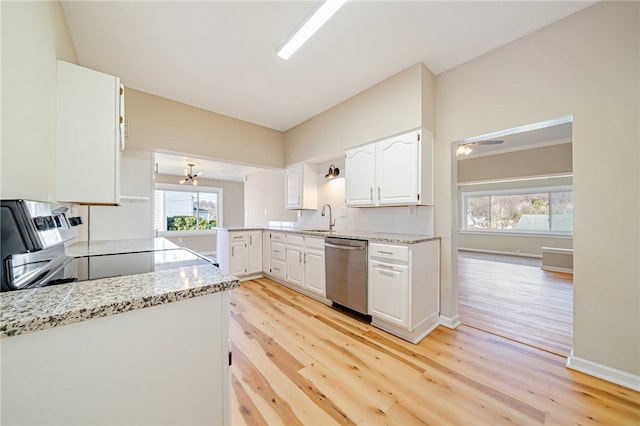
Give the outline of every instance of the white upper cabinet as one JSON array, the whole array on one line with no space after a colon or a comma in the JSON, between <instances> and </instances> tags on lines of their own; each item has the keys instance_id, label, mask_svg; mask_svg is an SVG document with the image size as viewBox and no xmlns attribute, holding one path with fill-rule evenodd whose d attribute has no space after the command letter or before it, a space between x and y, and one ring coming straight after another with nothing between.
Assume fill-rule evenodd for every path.
<instances>
[{"instance_id":1,"label":"white upper cabinet","mask_svg":"<svg viewBox=\"0 0 640 426\"><path fill-rule=\"evenodd\" d=\"M114 205L120 203L120 157L124 141L122 137L123 113L123 91L119 78L58 60L57 145L56 184L56 201L72 203Z\"/></svg>"},{"instance_id":2,"label":"white upper cabinet","mask_svg":"<svg viewBox=\"0 0 640 426\"><path fill-rule=\"evenodd\" d=\"M433 135L427 130L423 129L406 133L345 151L346 171L346 205L351 206L386 206L409 205L431 205L433 201Z\"/></svg>"},{"instance_id":3,"label":"white upper cabinet","mask_svg":"<svg viewBox=\"0 0 640 426\"><path fill-rule=\"evenodd\" d=\"M345 156L346 172L345 193L348 206L369 206L374 204L374 187L376 186L375 161L376 155L375 144L371 144L356 148L346 151Z\"/></svg>"},{"instance_id":4,"label":"white upper cabinet","mask_svg":"<svg viewBox=\"0 0 640 426\"><path fill-rule=\"evenodd\" d=\"M317 209L317 191L318 181L317 170L314 165L303 163L299 163L288 167L285 171L285 209Z\"/></svg>"}]
</instances>

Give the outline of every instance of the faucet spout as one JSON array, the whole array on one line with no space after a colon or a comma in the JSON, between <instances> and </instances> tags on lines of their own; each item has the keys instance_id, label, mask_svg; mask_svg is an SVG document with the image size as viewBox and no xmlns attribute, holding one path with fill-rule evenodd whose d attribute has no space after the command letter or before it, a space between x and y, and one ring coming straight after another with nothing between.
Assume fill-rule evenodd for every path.
<instances>
[{"instance_id":1,"label":"faucet spout","mask_svg":"<svg viewBox=\"0 0 640 426\"><path fill-rule=\"evenodd\" d=\"M328 206L329 210L329 231L333 231L333 229L335 225L335 221L332 216L332 209L330 205L331 204L325 204L322 209L321 215L324 216L325 216L325 210Z\"/></svg>"}]
</instances>

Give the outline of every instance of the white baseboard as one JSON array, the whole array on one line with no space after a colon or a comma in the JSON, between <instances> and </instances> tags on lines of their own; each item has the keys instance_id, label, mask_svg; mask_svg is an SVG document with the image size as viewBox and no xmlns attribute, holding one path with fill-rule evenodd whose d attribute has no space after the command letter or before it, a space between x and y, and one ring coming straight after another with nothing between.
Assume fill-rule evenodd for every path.
<instances>
[{"instance_id":1,"label":"white baseboard","mask_svg":"<svg viewBox=\"0 0 640 426\"><path fill-rule=\"evenodd\" d=\"M557 272L573 274L573 269L571 268L555 267L557 266L542 265L541 269L547 271L553 272Z\"/></svg>"},{"instance_id":2,"label":"white baseboard","mask_svg":"<svg viewBox=\"0 0 640 426\"><path fill-rule=\"evenodd\" d=\"M449 317L441 315L440 316L439 323L442 325L451 329L455 329L462 324L461 323L459 316L457 314L453 317Z\"/></svg>"},{"instance_id":3,"label":"white baseboard","mask_svg":"<svg viewBox=\"0 0 640 426\"><path fill-rule=\"evenodd\" d=\"M632 374L574 356L572 350L571 353L567 360L566 367L628 388L636 391L640 391L640 376Z\"/></svg>"}]
</instances>

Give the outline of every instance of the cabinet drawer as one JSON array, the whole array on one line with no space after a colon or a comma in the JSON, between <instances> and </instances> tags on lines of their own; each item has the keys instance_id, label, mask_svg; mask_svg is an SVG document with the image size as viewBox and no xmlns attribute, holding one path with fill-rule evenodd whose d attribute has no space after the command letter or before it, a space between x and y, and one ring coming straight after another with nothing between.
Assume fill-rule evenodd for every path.
<instances>
[{"instance_id":1,"label":"cabinet drawer","mask_svg":"<svg viewBox=\"0 0 640 426\"><path fill-rule=\"evenodd\" d=\"M282 243L276 243L272 242L271 245L271 258L283 261L285 261L286 257L285 245Z\"/></svg>"},{"instance_id":2,"label":"cabinet drawer","mask_svg":"<svg viewBox=\"0 0 640 426\"><path fill-rule=\"evenodd\" d=\"M284 261L276 260L272 259L271 264L271 273L275 276L282 278L286 278L286 265Z\"/></svg>"},{"instance_id":3,"label":"cabinet drawer","mask_svg":"<svg viewBox=\"0 0 640 426\"><path fill-rule=\"evenodd\" d=\"M304 244L304 236L296 234L286 234L286 241L287 245L296 245L303 246Z\"/></svg>"},{"instance_id":4,"label":"cabinet drawer","mask_svg":"<svg viewBox=\"0 0 640 426\"><path fill-rule=\"evenodd\" d=\"M234 232L230 233L229 234L229 238L230 242L235 242L246 241L247 239L247 234L243 233L239 233Z\"/></svg>"},{"instance_id":5,"label":"cabinet drawer","mask_svg":"<svg viewBox=\"0 0 640 426\"><path fill-rule=\"evenodd\" d=\"M324 238L308 237L304 237L305 246L306 248L310 248L318 250L324 250Z\"/></svg>"},{"instance_id":6,"label":"cabinet drawer","mask_svg":"<svg viewBox=\"0 0 640 426\"><path fill-rule=\"evenodd\" d=\"M271 233L271 240L272 242L276 242L285 243L286 239L285 238L285 234L281 233Z\"/></svg>"},{"instance_id":7,"label":"cabinet drawer","mask_svg":"<svg viewBox=\"0 0 640 426\"><path fill-rule=\"evenodd\" d=\"M373 243L369 245L369 257L407 262L409 262L409 248L405 246L390 245Z\"/></svg>"}]
</instances>

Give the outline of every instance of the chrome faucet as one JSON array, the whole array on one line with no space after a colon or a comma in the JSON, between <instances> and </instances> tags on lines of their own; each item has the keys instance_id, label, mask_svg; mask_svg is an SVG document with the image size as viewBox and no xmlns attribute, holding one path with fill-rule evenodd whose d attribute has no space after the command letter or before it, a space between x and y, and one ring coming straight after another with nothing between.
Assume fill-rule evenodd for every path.
<instances>
[{"instance_id":1,"label":"chrome faucet","mask_svg":"<svg viewBox=\"0 0 640 426\"><path fill-rule=\"evenodd\" d=\"M330 205L331 204L325 204L322 209L321 216L325 216L325 208L328 207L329 209L329 231L333 231L333 227L335 226L335 221L332 217L332 209Z\"/></svg>"}]
</instances>

